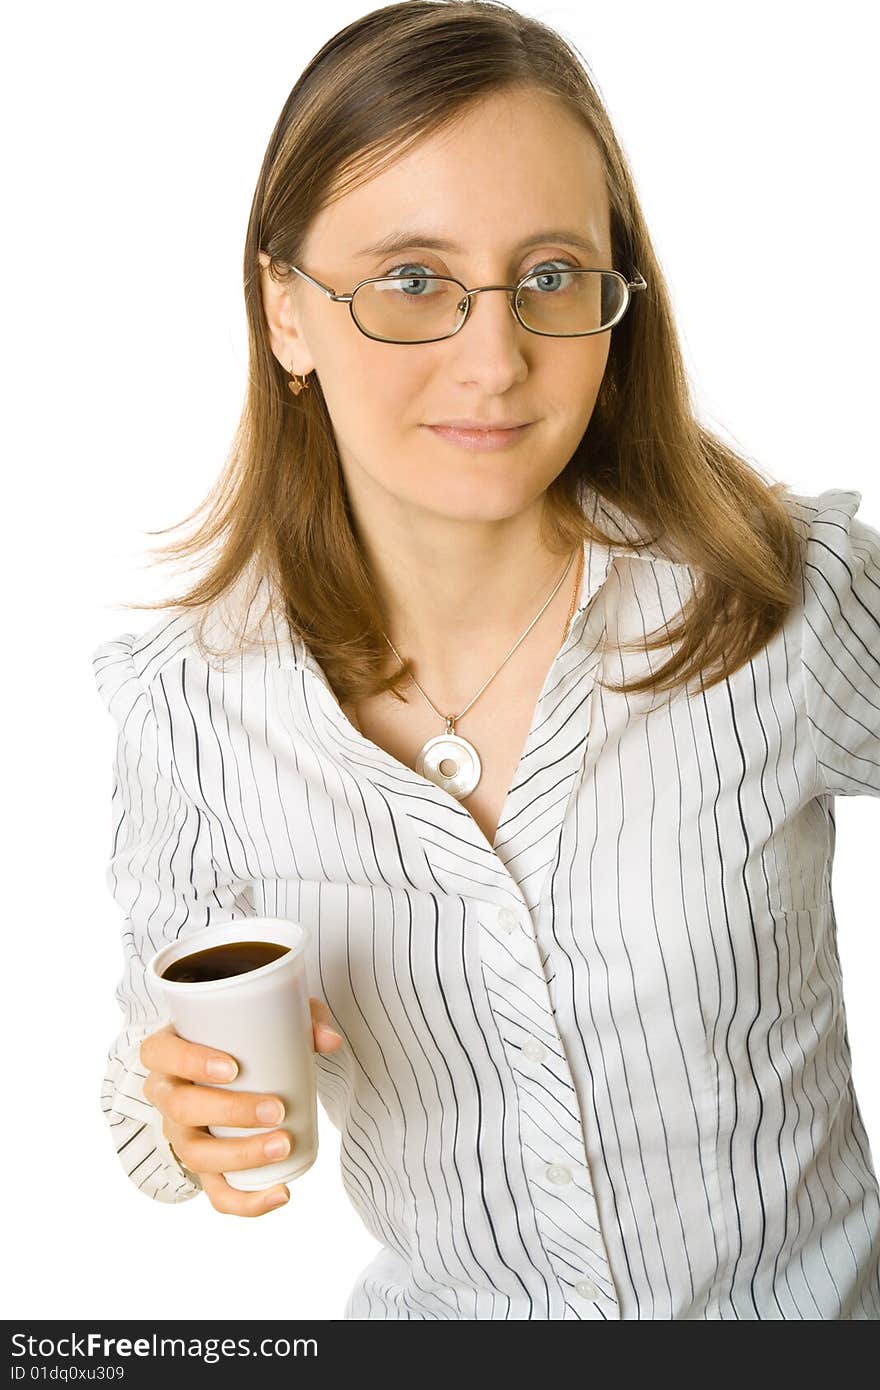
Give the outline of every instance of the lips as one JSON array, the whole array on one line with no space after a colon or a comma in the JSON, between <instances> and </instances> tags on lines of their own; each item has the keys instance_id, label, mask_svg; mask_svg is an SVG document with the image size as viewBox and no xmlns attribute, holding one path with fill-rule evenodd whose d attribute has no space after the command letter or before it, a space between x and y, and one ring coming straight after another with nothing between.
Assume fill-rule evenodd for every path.
<instances>
[{"instance_id":1,"label":"lips","mask_svg":"<svg viewBox=\"0 0 880 1390\"><path fill-rule=\"evenodd\" d=\"M528 421L513 421L487 422L468 420L439 421L430 426L432 428L453 429L471 431L493 431L520 428L532 422Z\"/></svg>"},{"instance_id":2,"label":"lips","mask_svg":"<svg viewBox=\"0 0 880 1390\"><path fill-rule=\"evenodd\" d=\"M516 427L489 428L482 426L477 428L442 425L433 425L428 427L441 439L450 444L473 450L488 451L513 447L524 435L532 422Z\"/></svg>"}]
</instances>

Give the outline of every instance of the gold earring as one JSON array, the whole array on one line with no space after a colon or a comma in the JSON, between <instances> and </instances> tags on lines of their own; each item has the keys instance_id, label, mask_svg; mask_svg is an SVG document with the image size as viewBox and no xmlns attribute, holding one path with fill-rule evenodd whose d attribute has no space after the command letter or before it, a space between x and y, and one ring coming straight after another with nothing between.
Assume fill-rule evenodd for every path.
<instances>
[{"instance_id":1,"label":"gold earring","mask_svg":"<svg viewBox=\"0 0 880 1390\"><path fill-rule=\"evenodd\" d=\"M301 379L292 373L292 363L288 370L291 372L291 378L288 382L289 389L298 396L303 389L308 389L310 384L308 381L308 374L304 374Z\"/></svg>"}]
</instances>

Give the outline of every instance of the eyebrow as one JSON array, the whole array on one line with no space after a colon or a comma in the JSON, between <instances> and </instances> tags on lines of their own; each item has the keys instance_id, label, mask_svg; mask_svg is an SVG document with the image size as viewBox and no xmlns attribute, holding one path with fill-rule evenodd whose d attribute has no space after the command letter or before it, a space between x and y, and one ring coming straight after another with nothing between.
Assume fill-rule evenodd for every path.
<instances>
[{"instance_id":1,"label":"eyebrow","mask_svg":"<svg viewBox=\"0 0 880 1390\"><path fill-rule=\"evenodd\" d=\"M389 255L408 249L429 249L453 252L460 252L464 249L459 245L446 239L431 236L417 230L406 230L393 233L374 244L360 249L354 256L359 259ZM563 229L545 229L527 237L515 246L512 250L522 250L537 244L548 242L564 242L575 246L591 254L600 255L600 251L593 241L579 232Z\"/></svg>"}]
</instances>

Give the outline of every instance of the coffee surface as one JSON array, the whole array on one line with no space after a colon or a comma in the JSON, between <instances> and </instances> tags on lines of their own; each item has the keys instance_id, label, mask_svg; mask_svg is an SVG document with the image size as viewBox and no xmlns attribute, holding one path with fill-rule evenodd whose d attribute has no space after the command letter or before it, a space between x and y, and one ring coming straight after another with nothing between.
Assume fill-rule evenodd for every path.
<instances>
[{"instance_id":1,"label":"coffee surface","mask_svg":"<svg viewBox=\"0 0 880 1390\"><path fill-rule=\"evenodd\" d=\"M258 941L242 941L213 946L182 957L167 967L162 973L162 978L179 982L203 982L235 976L255 970L286 954L290 948L274 942Z\"/></svg>"}]
</instances>

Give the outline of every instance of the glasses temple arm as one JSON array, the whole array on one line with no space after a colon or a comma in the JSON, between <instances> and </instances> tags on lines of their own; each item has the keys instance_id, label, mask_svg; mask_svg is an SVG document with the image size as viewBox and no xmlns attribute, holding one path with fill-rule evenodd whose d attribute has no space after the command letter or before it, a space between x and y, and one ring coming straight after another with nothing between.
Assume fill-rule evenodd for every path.
<instances>
[{"instance_id":1,"label":"glasses temple arm","mask_svg":"<svg viewBox=\"0 0 880 1390\"><path fill-rule=\"evenodd\" d=\"M350 302L354 293L350 294L339 295L332 289L308 274L296 266L290 266L291 269L331 299L337 302Z\"/></svg>"}]
</instances>

